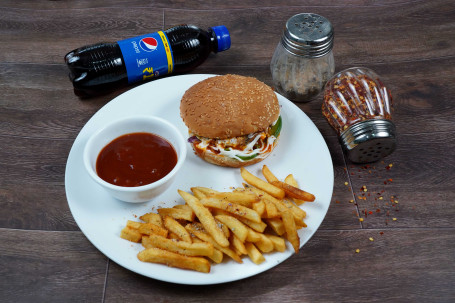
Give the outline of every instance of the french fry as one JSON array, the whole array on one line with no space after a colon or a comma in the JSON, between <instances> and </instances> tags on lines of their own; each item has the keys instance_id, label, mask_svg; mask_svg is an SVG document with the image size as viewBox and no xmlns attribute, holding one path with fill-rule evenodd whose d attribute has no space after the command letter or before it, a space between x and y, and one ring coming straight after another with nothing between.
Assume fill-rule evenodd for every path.
<instances>
[{"instance_id":1,"label":"french fry","mask_svg":"<svg viewBox=\"0 0 455 303\"><path fill-rule=\"evenodd\" d=\"M285 240L281 237L269 234L265 234L265 236L269 238L272 242L274 246L274 250L281 252L284 252L286 249L286 245Z\"/></svg>"},{"instance_id":2,"label":"french fry","mask_svg":"<svg viewBox=\"0 0 455 303\"><path fill-rule=\"evenodd\" d=\"M259 233L250 228L248 228L248 234L246 240L246 241L251 242L256 242L261 240L261 233Z\"/></svg>"},{"instance_id":3,"label":"french fry","mask_svg":"<svg viewBox=\"0 0 455 303\"><path fill-rule=\"evenodd\" d=\"M286 207L292 211L296 218L303 220L306 216L306 212L296 205L293 202L286 199L283 199L282 202Z\"/></svg>"},{"instance_id":4,"label":"french fry","mask_svg":"<svg viewBox=\"0 0 455 303\"><path fill-rule=\"evenodd\" d=\"M207 197L209 197L217 199L226 200L246 207L251 208L252 204L259 201L259 199L254 193L250 192L220 192L213 194L207 195Z\"/></svg>"},{"instance_id":5,"label":"french fry","mask_svg":"<svg viewBox=\"0 0 455 303\"><path fill-rule=\"evenodd\" d=\"M247 254L247 251L244 244L244 241L242 241L234 234L232 234L230 240L232 246L235 250L238 255L243 255Z\"/></svg>"},{"instance_id":6,"label":"french fry","mask_svg":"<svg viewBox=\"0 0 455 303\"><path fill-rule=\"evenodd\" d=\"M266 180L270 183L274 181L278 181L278 179L270 170L266 165L263 165L262 169L262 173Z\"/></svg>"},{"instance_id":7,"label":"french fry","mask_svg":"<svg viewBox=\"0 0 455 303\"><path fill-rule=\"evenodd\" d=\"M191 190L194 196L199 199L199 200L204 198L207 197L207 194L202 191L198 188L193 187L192 189L191 187Z\"/></svg>"},{"instance_id":8,"label":"french fry","mask_svg":"<svg viewBox=\"0 0 455 303\"><path fill-rule=\"evenodd\" d=\"M262 196L262 199L266 199L274 203L277 208L279 212L283 212L287 210L291 209L292 212L296 221L300 220L301 221L303 219L301 211L306 215L306 213L298 207L291 203L287 204L281 200L275 198L264 191L260 189L254 187L250 187L251 190L257 194L257 195Z\"/></svg>"},{"instance_id":9,"label":"french fry","mask_svg":"<svg viewBox=\"0 0 455 303\"><path fill-rule=\"evenodd\" d=\"M252 174L244 168L242 166L241 171L241 175L244 180L249 184L260 189L261 189L274 197L279 199L283 199L285 197L285 193L284 190L265 181L259 178Z\"/></svg>"},{"instance_id":10,"label":"french fry","mask_svg":"<svg viewBox=\"0 0 455 303\"><path fill-rule=\"evenodd\" d=\"M185 204L176 204L178 205L174 205L173 208L177 209L181 209L190 211L194 213L189 205ZM194 221L194 218L193 219Z\"/></svg>"},{"instance_id":11,"label":"french fry","mask_svg":"<svg viewBox=\"0 0 455 303\"><path fill-rule=\"evenodd\" d=\"M266 209L266 207L264 201L260 200L259 202L255 203L253 203L251 208L257 212L261 217L267 216Z\"/></svg>"},{"instance_id":12,"label":"french fry","mask_svg":"<svg viewBox=\"0 0 455 303\"><path fill-rule=\"evenodd\" d=\"M141 225L142 224L144 223L135 221L129 220L127 220L126 226L130 228L138 230Z\"/></svg>"},{"instance_id":13,"label":"french fry","mask_svg":"<svg viewBox=\"0 0 455 303\"><path fill-rule=\"evenodd\" d=\"M295 253L299 253L300 244L300 240L297 231L294 219L292 214L291 211L286 211L282 213L282 218L284 227L286 232L286 236L287 240L291 243L294 249Z\"/></svg>"},{"instance_id":14,"label":"french fry","mask_svg":"<svg viewBox=\"0 0 455 303\"><path fill-rule=\"evenodd\" d=\"M213 262L218 264L222 262L223 258L223 253L219 250L215 248L213 250L213 254L210 256L206 256L209 258L210 258ZM200 239L194 236L192 239L194 243L208 243Z\"/></svg>"},{"instance_id":15,"label":"french fry","mask_svg":"<svg viewBox=\"0 0 455 303\"><path fill-rule=\"evenodd\" d=\"M147 223L152 223L158 226L163 227L163 224L162 219L160 215L156 213L147 213L139 217L141 220Z\"/></svg>"},{"instance_id":16,"label":"french fry","mask_svg":"<svg viewBox=\"0 0 455 303\"><path fill-rule=\"evenodd\" d=\"M262 221L258 223L241 217L237 217L237 219L255 231L260 232L262 233L265 229L267 226L267 224Z\"/></svg>"},{"instance_id":17,"label":"french fry","mask_svg":"<svg viewBox=\"0 0 455 303\"><path fill-rule=\"evenodd\" d=\"M240 221L234 217L225 215L216 215L215 218L229 228L234 235L242 242L245 242L246 239L248 234L248 228Z\"/></svg>"},{"instance_id":18,"label":"french fry","mask_svg":"<svg viewBox=\"0 0 455 303\"><path fill-rule=\"evenodd\" d=\"M140 261L147 262L163 264L174 267L193 270L205 273L209 273L211 268L209 261L202 257L190 257L167 251L157 248L147 248L147 249L140 251L137 256Z\"/></svg>"},{"instance_id":19,"label":"french fry","mask_svg":"<svg viewBox=\"0 0 455 303\"><path fill-rule=\"evenodd\" d=\"M163 222L164 220L164 225L168 230L174 234L181 240L192 244L192 240L190 235L186 229L181 224L171 217L167 216L165 216Z\"/></svg>"},{"instance_id":20,"label":"french fry","mask_svg":"<svg viewBox=\"0 0 455 303\"><path fill-rule=\"evenodd\" d=\"M150 247L154 247L177 253L184 255L191 256L209 256L213 255L213 245L209 243L190 243L183 241L176 241L162 237L157 235L152 234L147 238L149 238L148 245ZM147 249L148 247L144 245Z\"/></svg>"},{"instance_id":21,"label":"french fry","mask_svg":"<svg viewBox=\"0 0 455 303\"><path fill-rule=\"evenodd\" d=\"M214 240L222 247L229 247L229 241L223 232L218 226L214 218L208 209L204 207L204 205L197 198L190 194L184 191L178 190L179 193L186 202L192 209L199 220L210 235L212 235Z\"/></svg>"},{"instance_id":22,"label":"french fry","mask_svg":"<svg viewBox=\"0 0 455 303\"><path fill-rule=\"evenodd\" d=\"M227 239L228 238L229 238L231 233L229 229L226 225L219 221L215 218L215 220L218 226L223 232Z\"/></svg>"},{"instance_id":23,"label":"french fry","mask_svg":"<svg viewBox=\"0 0 455 303\"><path fill-rule=\"evenodd\" d=\"M285 178L284 182L292 186L299 188L298 183L292 174L290 174ZM302 205L301 204L305 203L305 201L300 199L294 198L293 197L293 201L298 205Z\"/></svg>"},{"instance_id":24,"label":"french fry","mask_svg":"<svg viewBox=\"0 0 455 303\"><path fill-rule=\"evenodd\" d=\"M266 220L267 225L271 227L271 228L276 234L280 236L284 234L285 232L285 230L283 222L281 218L272 218Z\"/></svg>"},{"instance_id":25,"label":"french fry","mask_svg":"<svg viewBox=\"0 0 455 303\"><path fill-rule=\"evenodd\" d=\"M169 239L181 241L180 237L176 234L172 232L170 232L169 231L168 236Z\"/></svg>"},{"instance_id":26,"label":"french fry","mask_svg":"<svg viewBox=\"0 0 455 303\"><path fill-rule=\"evenodd\" d=\"M273 218L280 217L280 214L275 204L269 200L265 198L261 199L264 203L266 211L266 218Z\"/></svg>"},{"instance_id":27,"label":"french fry","mask_svg":"<svg viewBox=\"0 0 455 303\"><path fill-rule=\"evenodd\" d=\"M218 199L212 198L205 198L199 201L201 204L207 207L216 208L224 210L237 216L243 217L248 219L254 222L260 222L261 218L258 213L251 209L238 204Z\"/></svg>"},{"instance_id":28,"label":"french fry","mask_svg":"<svg viewBox=\"0 0 455 303\"><path fill-rule=\"evenodd\" d=\"M295 220L296 227L297 229L306 228L307 226L307 224L303 221L301 221Z\"/></svg>"},{"instance_id":29,"label":"french fry","mask_svg":"<svg viewBox=\"0 0 455 303\"><path fill-rule=\"evenodd\" d=\"M265 253L266 253L270 252L274 250L274 245L272 241L268 237L261 233L259 233L260 237L260 240L255 242L254 243L257 248L261 251Z\"/></svg>"},{"instance_id":30,"label":"french fry","mask_svg":"<svg viewBox=\"0 0 455 303\"><path fill-rule=\"evenodd\" d=\"M203 231L199 230L198 230L191 224L189 224L184 227L188 229L188 231L203 241L210 243L217 249L219 250L230 257L235 261L239 263L243 263L242 259L231 249L228 247L223 247L218 244L209 234Z\"/></svg>"},{"instance_id":31,"label":"french fry","mask_svg":"<svg viewBox=\"0 0 455 303\"><path fill-rule=\"evenodd\" d=\"M169 231L152 223L140 223L138 230L141 234L149 235L154 234L159 235L163 237L167 237Z\"/></svg>"},{"instance_id":32,"label":"french fry","mask_svg":"<svg viewBox=\"0 0 455 303\"><path fill-rule=\"evenodd\" d=\"M265 260L264 256L261 253L255 246L253 243L247 242L245 245L245 247L247 251L249 257L252 261L252 262L256 264L260 264L264 262Z\"/></svg>"},{"instance_id":33,"label":"french fry","mask_svg":"<svg viewBox=\"0 0 455 303\"><path fill-rule=\"evenodd\" d=\"M199 193L203 193L206 196L213 194L215 194L219 193L219 191L209 188L205 187L201 187L197 186L199 187L192 187L191 190L194 193L195 190L201 192Z\"/></svg>"},{"instance_id":34,"label":"french fry","mask_svg":"<svg viewBox=\"0 0 455 303\"><path fill-rule=\"evenodd\" d=\"M177 220L179 220L194 221L195 217L195 213L192 210L180 208L160 208L156 211L162 216L169 216Z\"/></svg>"},{"instance_id":35,"label":"french fry","mask_svg":"<svg viewBox=\"0 0 455 303\"><path fill-rule=\"evenodd\" d=\"M142 238L142 234L136 229L126 226L122 229L120 236L122 238L129 241L133 242L140 243Z\"/></svg>"},{"instance_id":36,"label":"french fry","mask_svg":"<svg viewBox=\"0 0 455 303\"><path fill-rule=\"evenodd\" d=\"M316 199L314 195L303 190L288 184L284 182L280 181L276 180L278 181L272 181L271 184L277 187L282 189L286 194L288 196L294 198L300 199L305 201L312 202Z\"/></svg>"}]
</instances>

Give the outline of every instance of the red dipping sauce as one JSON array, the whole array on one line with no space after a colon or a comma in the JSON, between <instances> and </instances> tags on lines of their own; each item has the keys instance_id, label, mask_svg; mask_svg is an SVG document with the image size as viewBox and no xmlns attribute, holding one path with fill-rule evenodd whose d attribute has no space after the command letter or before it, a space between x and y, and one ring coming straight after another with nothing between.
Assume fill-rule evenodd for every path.
<instances>
[{"instance_id":1,"label":"red dipping sauce","mask_svg":"<svg viewBox=\"0 0 455 303\"><path fill-rule=\"evenodd\" d=\"M127 187L132 187L141 186L152 183L165 177L177 164L177 154L174 148L168 141L161 137L150 133L142 133L137 132L123 135L115 139L103 148L98 156L96 163L96 171L100 178L111 184Z\"/></svg>"}]
</instances>

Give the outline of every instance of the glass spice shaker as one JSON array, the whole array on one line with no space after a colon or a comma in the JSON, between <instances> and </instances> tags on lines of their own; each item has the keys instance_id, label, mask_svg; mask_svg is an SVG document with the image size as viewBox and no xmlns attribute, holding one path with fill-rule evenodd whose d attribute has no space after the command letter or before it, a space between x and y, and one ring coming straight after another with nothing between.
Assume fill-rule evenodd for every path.
<instances>
[{"instance_id":1,"label":"glass spice shaker","mask_svg":"<svg viewBox=\"0 0 455 303\"><path fill-rule=\"evenodd\" d=\"M317 95L321 92L327 80L333 75L335 68L335 64L332 50L333 46L334 32L332 25L327 19L319 15L311 13L303 13L292 16L286 23L281 39L276 48L271 61L270 67L275 90L282 95L291 100L297 102L307 102Z\"/></svg>"},{"instance_id":2,"label":"glass spice shaker","mask_svg":"<svg viewBox=\"0 0 455 303\"><path fill-rule=\"evenodd\" d=\"M360 67L354 67L342 71L334 75L325 85L322 112L330 124L337 132L341 144L348 157L352 162L361 163L373 162L392 153L396 147L396 129L392 120L392 97L390 92L384 85L377 74L368 68Z\"/></svg>"}]
</instances>

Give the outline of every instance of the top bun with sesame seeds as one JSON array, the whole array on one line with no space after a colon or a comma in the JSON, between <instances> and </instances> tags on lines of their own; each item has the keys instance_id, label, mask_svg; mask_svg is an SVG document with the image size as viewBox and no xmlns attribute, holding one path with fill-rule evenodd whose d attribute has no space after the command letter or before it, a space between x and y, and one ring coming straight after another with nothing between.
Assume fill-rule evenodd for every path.
<instances>
[{"instance_id":1,"label":"top bun with sesame seeds","mask_svg":"<svg viewBox=\"0 0 455 303\"><path fill-rule=\"evenodd\" d=\"M270 154L276 144L281 127L280 108L277 96L271 88L255 78L229 74L221 76L214 76L199 82L188 89L182 97L180 107L180 114L190 133L190 142L197 155L209 162L224 166L240 167L261 161Z\"/></svg>"}]
</instances>

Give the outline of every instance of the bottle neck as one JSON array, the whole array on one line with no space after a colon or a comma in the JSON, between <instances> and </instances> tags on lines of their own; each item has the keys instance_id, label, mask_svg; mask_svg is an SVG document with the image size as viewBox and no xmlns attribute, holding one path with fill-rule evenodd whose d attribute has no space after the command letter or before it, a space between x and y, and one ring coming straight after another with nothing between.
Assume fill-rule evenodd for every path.
<instances>
[{"instance_id":1,"label":"bottle neck","mask_svg":"<svg viewBox=\"0 0 455 303\"><path fill-rule=\"evenodd\" d=\"M217 53L218 51L218 42L216 34L210 27L208 31L210 38L210 46L211 52Z\"/></svg>"}]
</instances>

